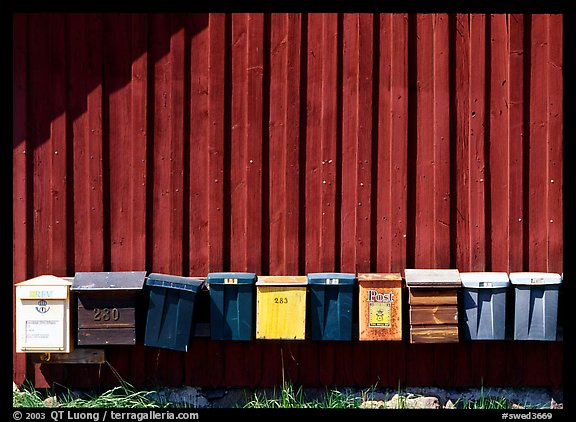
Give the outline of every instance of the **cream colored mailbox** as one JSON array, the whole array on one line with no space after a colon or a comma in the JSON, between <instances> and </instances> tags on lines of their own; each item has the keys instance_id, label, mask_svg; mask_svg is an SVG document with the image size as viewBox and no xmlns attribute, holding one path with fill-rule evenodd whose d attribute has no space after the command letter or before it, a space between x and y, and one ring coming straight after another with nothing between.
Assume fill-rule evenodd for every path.
<instances>
[{"instance_id":1,"label":"cream colored mailbox","mask_svg":"<svg viewBox=\"0 0 576 422\"><path fill-rule=\"evenodd\" d=\"M46 353L50 352L65 353L71 352L70 326L70 295L69 291L72 281L50 275L44 275L16 284L16 352L23 353Z\"/></svg>"}]
</instances>

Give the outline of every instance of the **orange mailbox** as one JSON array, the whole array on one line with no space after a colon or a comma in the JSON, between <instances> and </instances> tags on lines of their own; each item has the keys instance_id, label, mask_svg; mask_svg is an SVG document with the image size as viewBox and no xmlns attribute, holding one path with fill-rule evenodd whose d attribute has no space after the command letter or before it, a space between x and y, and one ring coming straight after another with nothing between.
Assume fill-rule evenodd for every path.
<instances>
[{"instance_id":1,"label":"orange mailbox","mask_svg":"<svg viewBox=\"0 0 576 422\"><path fill-rule=\"evenodd\" d=\"M359 340L402 340L402 278L400 273L360 273L357 278L359 285Z\"/></svg>"}]
</instances>

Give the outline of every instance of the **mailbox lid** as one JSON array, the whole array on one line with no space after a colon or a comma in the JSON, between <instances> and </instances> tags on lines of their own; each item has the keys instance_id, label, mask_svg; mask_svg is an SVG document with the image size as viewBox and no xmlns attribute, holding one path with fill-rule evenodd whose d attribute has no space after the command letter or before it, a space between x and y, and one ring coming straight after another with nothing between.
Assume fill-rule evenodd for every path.
<instances>
[{"instance_id":1,"label":"mailbox lid","mask_svg":"<svg viewBox=\"0 0 576 422\"><path fill-rule=\"evenodd\" d=\"M490 289L505 288L509 286L510 282L507 272L464 272L460 274L463 288L483 289Z\"/></svg>"},{"instance_id":2,"label":"mailbox lid","mask_svg":"<svg viewBox=\"0 0 576 422\"><path fill-rule=\"evenodd\" d=\"M213 272L208 274L207 281L208 284L254 284L256 279L256 274L247 272ZM234 283L229 283L230 278L237 281Z\"/></svg>"},{"instance_id":3,"label":"mailbox lid","mask_svg":"<svg viewBox=\"0 0 576 422\"><path fill-rule=\"evenodd\" d=\"M16 299L67 299L69 287L71 286L72 282L66 279L50 275L42 275L16 284Z\"/></svg>"},{"instance_id":4,"label":"mailbox lid","mask_svg":"<svg viewBox=\"0 0 576 422\"><path fill-rule=\"evenodd\" d=\"M351 273L311 273L307 275L308 284L315 285L350 285L354 284L356 279L356 275Z\"/></svg>"},{"instance_id":5,"label":"mailbox lid","mask_svg":"<svg viewBox=\"0 0 576 422\"><path fill-rule=\"evenodd\" d=\"M561 284L561 275L556 273L534 272L512 272L509 277L511 283L515 285L548 285Z\"/></svg>"},{"instance_id":6,"label":"mailbox lid","mask_svg":"<svg viewBox=\"0 0 576 422\"><path fill-rule=\"evenodd\" d=\"M409 287L419 287L424 288L431 287L450 288L461 287L461 281L458 269L405 269L405 273L406 285Z\"/></svg>"},{"instance_id":7,"label":"mailbox lid","mask_svg":"<svg viewBox=\"0 0 576 422\"><path fill-rule=\"evenodd\" d=\"M151 273L146 280L146 285L155 287L159 287L182 290L197 292L203 285L206 279L202 277L183 277L171 275L155 273Z\"/></svg>"},{"instance_id":8,"label":"mailbox lid","mask_svg":"<svg viewBox=\"0 0 576 422\"><path fill-rule=\"evenodd\" d=\"M122 272L76 272L71 290L80 291L93 290L141 290L144 286L146 275L146 271L126 271Z\"/></svg>"},{"instance_id":9,"label":"mailbox lid","mask_svg":"<svg viewBox=\"0 0 576 422\"><path fill-rule=\"evenodd\" d=\"M305 286L308 284L308 280L306 276L259 276L255 286Z\"/></svg>"},{"instance_id":10,"label":"mailbox lid","mask_svg":"<svg viewBox=\"0 0 576 422\"><path fill-rule=\"evenodd\" d=\"M384 281L391 282L402 283L402 277L400 273L359 273L357 277L359 283L374 282L380 282Z\"/></svg>"}]
</instances>

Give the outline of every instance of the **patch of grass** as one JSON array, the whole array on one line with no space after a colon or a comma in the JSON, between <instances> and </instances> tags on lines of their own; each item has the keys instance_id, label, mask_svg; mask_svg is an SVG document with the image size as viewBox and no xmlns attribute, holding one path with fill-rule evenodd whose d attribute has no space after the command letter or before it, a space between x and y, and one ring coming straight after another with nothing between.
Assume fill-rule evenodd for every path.
<instances>
[{"instance_id":1,"label":"patch of grass","mask_svg":"<svg viewBox=\"0 0 576 422\"><path fill-rule=\"evenodd\" d=\"M284 382L281 390L278 395L273 390L272 397L268 397L265 392L260 394L254 393L252 399L247 401L243 408L266 408L270 409L289 408L312 408L331 409L358 408L362 402L362 398L350 393L336 390L330 390L317 399L308 400L304 395L302 387L295 389L291 382Z\"/></svg>"},{"instance_id":2,"label":"patch of grass","mask_svg":"<svg viewBox=\"0 0 576 422\"><path fill-rule=\"evenodd\" d=\"M69 390L61 394L57 394L52 391L48 390L43 391L35 389L27 383L18 391L13 391L13 407L20 407L37 408L48 407L75 408L158 408L169 407L170 403L163 403L155 400L150 396L154 393L150 391L136 391L134 387L127 383L123 382L121 386L115 387L100 394L88 395L85 398L77 397Z\"/></svg>"}]
</instances>

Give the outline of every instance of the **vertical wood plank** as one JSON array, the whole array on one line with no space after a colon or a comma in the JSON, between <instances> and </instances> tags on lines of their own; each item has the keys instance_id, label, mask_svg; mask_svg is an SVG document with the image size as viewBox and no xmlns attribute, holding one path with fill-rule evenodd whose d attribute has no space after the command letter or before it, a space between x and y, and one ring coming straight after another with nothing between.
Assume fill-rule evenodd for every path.
<instances>
[{"instance_id":1,"label":"vertical wood plank","mask_svg":"<svg viewBox=\"0 0 576 422\"><path fill-rule=\"evenodd\" d=\"M559 273L563 272L563 221L562 204L563 146L563 78L562 74L563 58L563 20L562 15L553 14L548 16L547 41L548 52L547 65L547 87L548 91L547 104L548 113L547 120L547 149L548 153L547 172L547 196L546 200L547 208L548 232L547 271Z\"/></svg>"},{"instance_id":2,"label":"vertical wood plank","mask_svg":"<svg viewBox=\"0 0 576 422\"><path fill-rule=\"evenodd\" d=\"M547 176L548 170L548 91L548 19L546 15L532 14L530 68L530 92L529 155L528 167L529 179L528 235L529 271L546 271L548 267L548 247L549 243L548 232L549 222L546 203L548 190L550 183Z\"/></svg>"},{"instance_id":3,"label":"vertical wood plank","mask_svg":"<svg viewBox=\"0 0 576 422\"><path fill-rule=\"evenodd\" d=\"M340 254L341 270L347 272L370 272L370 215L371 170L372 87L372 61L373 31L371 14L343 14L343 50L342 103L342 120L342 186L341 237Z\"/></svg>"},{"instance_id":4,"label":"vertical wood plank","mask_svg":"<svg viewBox=\"0 0 576 422\"><path fill-rule=\"evenodd\" d=\"M69 33L74 33L75 37L67 37L69 78L67 93L67 106L71 115L74 173L73 177L74 219L74 266L76 271L102 271L104 264L104 226L103 190L102 115L102 72L101 53L102 22L100 17L74 14L66 16Z\"/></svg>"},{"instance_id":5,"label":"vertical wood plank","mask_svg":"<svg viewBox=\"0 0 576 422\"><path fill-rule=\"evenodd\" d=\"M486 246L490 248L491 270L508 272L510 267L509 260L510 253L509 248L509 169L510 165L509 152L509 126L510 122L509 109L509 76L508 71L509 49L508 27L505 14L491 14L490 19L490 32L491 36L490 55L490 76L490 132L488 141L489 149L489 168L490 173L487 177L488 188L490 192L490 218L491 244Z\"/></svg>"},{"instance_id":6,"label":"vertical wood plank","mask_svg":"<svg viewBox=\"0 0 576 422\"><path fill-rule=\"evenodd\" d=\"M378 128L377 171L378 179L371 182L376 185L376 213L377 251L376 270L382 272L402 272L406 265L407 193L407 180L408 164L407 160L408 132L408 14L380 14L379 19L380 29L379 46Z\"/></svg>"},{"instance_id":7,"label":"vertical wood plank","mask_svg":"<svg viewBox=\"0 0 576 422\"><path fill-rule=\"evenodd\" d=\"M271 275L298 274L298 235L299 209L299 156L300 70L301 18L300 14L273 14L271 16L270 70L269 153L268 157L270 174L269 181L269 198L268 211L270 215L270 233L269 270Z\"/></svg>"},{"instance_id":8,"label":"vertical wood plank","mask_svg":"<svg viewBox=\"0 0 576 422\"><path fill-rule=\"evenodd\" d=\"M12 155L12 239L13 243L12 260L12 280L14 284L25 280L30 277L29 267L30 245L28 234L32 223L29 219L29 211L32 206L29 193L30 177L29 170L31 153L28 149L29 145L28 96L29 86L27 82L29 71L27 67L27 61L29 54L27 43L29 30L28 23L28 16L23 14L16 14L13 18L13 29L12 33L13 41L12 66L13 72L13 95L12 104L13 114L12 118L13 126ZM13 348L13 379L19 386L26 380L26 354L17 354ZM13 327L16 327L16 316L13 312ZM13 296L13 309L15 309L15 288ZM15 348L15 330L13 330L13 344Z\"/></svg>"},{"instance_id":9,"label":"vertical wood plank","mask_svg":"<svg viewBox=\"0 0 576 422\"><path fill-rule=\"evenodd\" d=\"M524 27L525 17L521 14L509 14L508 18L509 38L509 77L508 81L509 91L509 196L509 255L509 264L510 272L523 271L523 221L524 217L523 190L523 175L525 163L523 157L525 138L524 128L526 123L524 119L524 112L525 102L530 100L524 98L525 87L524 80L525 53L524 48Z\"/></svg>"},{"instance_id":10,"label":"vertical wood plank","mask_svg":"<svg viewBox=\"0 0 576 422\"><path fill-rule=\"evenodd\" d=\"M107 269L114 271L141 270L145 267L146 235L145 227L146 217L146 161L147 147L146 141L147 119L146 110L147 98L146 94L147 80L145 44L147 37L144 17L134 18L140 25L132 38L132 15L104 15L104 70L105 120L105 163L109 168L105 184L105 200L109 201L109 231L105 253L109 255L110 262L106 264ZM141 49L140 53L132 50Z\"/></svg>"}]
</instances>

